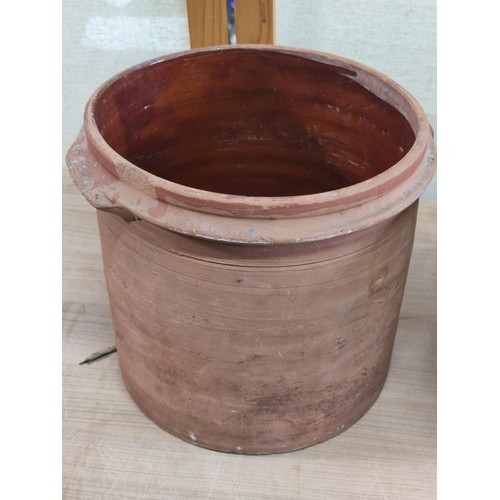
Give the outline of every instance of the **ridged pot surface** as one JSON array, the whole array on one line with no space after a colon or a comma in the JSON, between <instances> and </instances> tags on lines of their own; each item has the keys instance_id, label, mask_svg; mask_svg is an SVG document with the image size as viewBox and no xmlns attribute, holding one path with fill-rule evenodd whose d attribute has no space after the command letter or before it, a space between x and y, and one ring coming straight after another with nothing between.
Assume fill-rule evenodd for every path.
<instances>
[{"instance_id":1,"label":"ridged pot surface","mask_svg":"<svg viewBox=\"0 0 500 500\"><path fill-rule=\"evenodd\" d=\"M407 92L383 75L351 61L323 54L275 47L234 46L190 51L147 62L114 77L95 92L86 108L85 125L68 154L68 166L79 189L98 210L98 216L105 271L121 368L127 387L141 409L163 428L187 441L213 449L239 453L285 452L314 444L342 432L365 413L378 396L387 375L411 252L419 197L435 170L433 137L423 110Z\"/></svg>"},{"instance_id":2,"label":"ridged pot surface","mask_svg":"<svg viewBox=\"0 0 500 500\"><path fill-rule=\"evenodd\" d=\"M241 246L197 240L160 229L146 222L127 222L115 215L99 212L99 223L106 276L121 368L127 387L137 403L149 417L171 433L199 445L223 451L245 453L265 453L289 451L323 441L346 429L366 412L381 390L388 370L413 240L417 206L417 202L397 216L365 231L331 240L279 247Z\"/></svg>"}]
</instances>

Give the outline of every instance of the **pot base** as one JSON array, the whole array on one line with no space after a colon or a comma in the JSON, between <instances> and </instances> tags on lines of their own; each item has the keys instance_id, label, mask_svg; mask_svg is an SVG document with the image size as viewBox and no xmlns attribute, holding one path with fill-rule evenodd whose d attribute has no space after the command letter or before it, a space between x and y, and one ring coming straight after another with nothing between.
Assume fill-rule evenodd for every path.
<instances>
[{"instance_id":1,"label":"pot base","mask_svg":"<svg viewBox=\"0 0 500 500\"><path fill-rule=\"evenodd\" d=\"M329 440L346 431L366 414L375 403L382 392L387 376L387 372L379 386L365 401L356 418L349 420L335 422L336 427L332 430L333 425L318 425L322 422L315 423L316 428L290 443L277 438L276 443L265 446L258 442L246 442L243 446L234 443L241 443L241 439L233 438L228 440L224 432L215 434L211 428L207 434L201 433L196 434L186 427L182 418L175 423L171 421L166 421L157 415L140 394L135 392L133 382L128 380L126 373L122 368L121 372L126 387L132 398L144 414L161 428L170 434L190 444L214 451L229 453L249 455L262 455L286 453L306 448Z\"/></svg>"}]
</instances>

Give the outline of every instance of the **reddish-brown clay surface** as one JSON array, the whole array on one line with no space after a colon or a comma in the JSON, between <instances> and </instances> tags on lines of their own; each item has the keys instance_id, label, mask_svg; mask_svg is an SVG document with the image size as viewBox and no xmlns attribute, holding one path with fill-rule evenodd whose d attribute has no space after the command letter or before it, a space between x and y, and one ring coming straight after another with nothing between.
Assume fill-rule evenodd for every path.
<instances>
[{"instance_id":1,"label":"reddish-brown clay surface","mask_svg":"<svg viewBox=\"0 0 500 500\"><path fill-rule=\"evenodd\" d=\"M173 434L206 447L241 453L266 453L292 450L325 440L347 428L369 408L381 389L387 374L412 245L417 205L413 205L400 215L384 223L356 234L322 242L277 246L244 246L198 240L166 231L146 222L127 222L114 215L98 213L106 275L121 367L127 387L139 405L153 420Z\"/></svg>"},{"instance_id":2,"label":"reddish-brown clay surface","mask_svg":"<svg viewBox=\"0 0 500 500\"><path fill-rule=\"evenodd\" d=\"M234 46L199 50L168 56L130 69L107 82L92 96L86 110L84 128L68 154L68 166L79 189L98 210L105 270L122 372L129 391L145 413L169 432L198 445L238 453L267 453L289 451L317 443L340 433L363 415L379 395L388 370L412 246L418 199L435 171L434 144L424 111L408 93L379 73L355 63L323 54L273 47Z\"/></svg>"}]
</instances>

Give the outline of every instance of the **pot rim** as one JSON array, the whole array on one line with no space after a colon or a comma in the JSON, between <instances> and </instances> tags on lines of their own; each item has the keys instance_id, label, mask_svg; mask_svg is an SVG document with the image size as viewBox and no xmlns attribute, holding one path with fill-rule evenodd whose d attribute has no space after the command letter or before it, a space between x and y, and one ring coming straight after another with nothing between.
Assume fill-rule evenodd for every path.
<instances>
[{"instance_id":1,"label":"pot rim","mask_svg":"<svg viewBox=\"0 0 500 500\"><path fill-rule=\"evenodd\" d=\"M161 227L204 238L243 243L297 242L324 239L370 226L402 210L418 199L434 174L435 166L435 146L430 125L424 111L413 96L390 78L371 68L348 59L320 52L269 45L231 45L195 49L159 57L134 66L116 75L97 88L88 101L84 117L84 134L80 134L68 154L68 165L80 190L95 207L105 209L120 207L131 213L133 217L147 220ZM222 51L248 51L273 52L282 55L307 59L332 66L396 108L408 121L415 134L415 141L403 158L383 172L359 183L332 191L298 196L264 197L223 194L189 187L161 178L138 167L113 150L103 138L95 122L94 111L103 92L117 81L145 67L181 58ZM218 231L221 217L241 220L248 227ZM314 225L310 219L301 228L295 229L285 222L297 218L318 219ZM274 228L270 225L276 218L293 232L287 235L274 224ZM82 161L87 164L84 187L78 165ZM75 147L87 157L75 162ZM194 220L201 215L205 218L205 223ZM341 218L331 216L335 212L342 214Z\"/></svg>"}]
</instances>

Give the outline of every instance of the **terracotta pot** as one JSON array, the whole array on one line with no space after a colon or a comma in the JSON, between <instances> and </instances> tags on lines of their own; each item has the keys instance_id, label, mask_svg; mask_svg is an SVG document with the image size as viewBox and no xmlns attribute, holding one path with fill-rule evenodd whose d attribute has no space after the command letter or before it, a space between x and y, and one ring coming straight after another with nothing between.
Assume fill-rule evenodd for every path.
<instances>
[{"instance_id":1,"label":"terracotta pot","mask_svg":"<svg viewBox=\"0 0 500 500\"><path fill-rule=\"evenodd\" d=\"M86 109L84 127L67 155L68 166L78 188L97 210L105 271L121 369L127 388L144 413L169 432L197 445L223 451L254 454L290 451L321 442L347 429L367 411L379 395L388 371L413 241L418 199L435 172L434 143L426 115L412 96L384 75L354 62L325 54L270 46L235 46L188 51L147 62L111 78L92 95Z\"/></svg>"}]
</instances>

